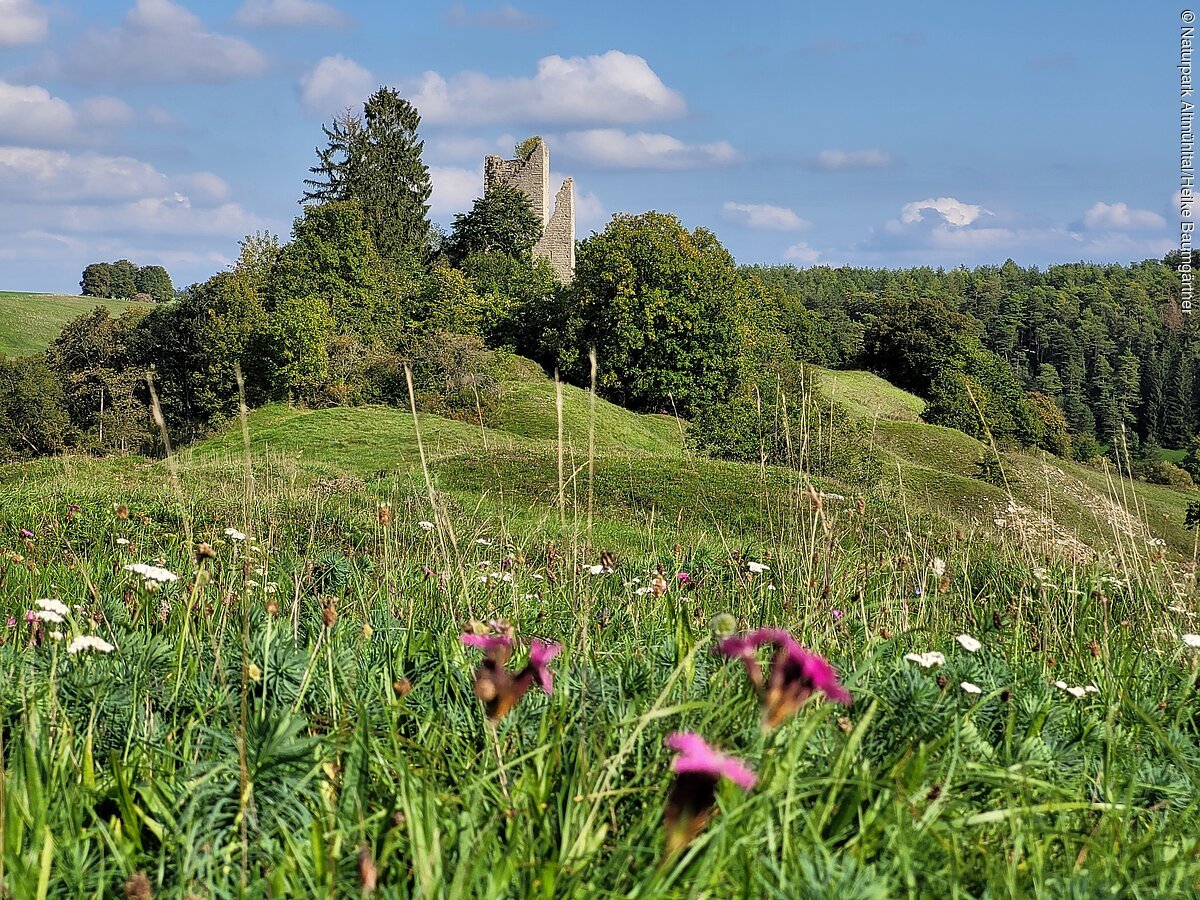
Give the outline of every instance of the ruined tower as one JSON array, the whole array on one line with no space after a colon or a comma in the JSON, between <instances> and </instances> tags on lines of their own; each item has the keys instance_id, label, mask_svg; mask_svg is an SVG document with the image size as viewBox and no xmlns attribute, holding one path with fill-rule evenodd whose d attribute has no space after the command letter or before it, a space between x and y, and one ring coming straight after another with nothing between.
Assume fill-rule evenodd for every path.
<instances>
[{"instance_id":1,"label":"ruined tower","mask_svg":"<svg viewBox=\"0 0 1200 900\"><path fill-rule=\"evenodd\" d=\"M486 156L484 167L484 196L496 185L506 185L519 189L528 197L534 211L542 220L543 234L533 249L534 257L547 258L561 282L570 283L573 278L575 259L575 223L572 178L565 179L551 206L551 183L548 148L539 136L523 143L516 159L506 159L492 155Z\"/></svg>"}]
</instances>

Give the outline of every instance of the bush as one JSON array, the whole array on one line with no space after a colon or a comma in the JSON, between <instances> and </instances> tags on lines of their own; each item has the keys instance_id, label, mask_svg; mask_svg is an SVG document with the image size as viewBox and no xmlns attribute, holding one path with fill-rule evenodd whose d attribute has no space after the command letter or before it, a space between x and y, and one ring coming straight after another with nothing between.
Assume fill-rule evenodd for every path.
<instances>
[{"instance_id":1,"label":"bush","mask_svg":"<svg viewBox=\"0 0 1200 900\"><path fill-rule=\"evenodd\" d=\"M1161 458L1139 460L1133 466L1133 473L1135 477L1149 483L1169 486L1181 490L1195 490L1194 480L1189 472L1177 465Z\"/></svg>"},{"instance_id":2,"label":"bush","mask_svg":"<svg viewBox=\"0 0 1200 900\"><path fill-rule=\"evenodd\" d=\"M875 485L882 475L882 463L864 426L852 418L841 405L826 398L813 379L801 376L798 368L792 372L745 379L733 398L702 411L691 424L687 438L688 446L711 457L737 461L788 466L815 476L831 478L855 486Z\"/></svg>"},{"instance_id":3,"label":"bush","mask_svg":"<svg viewBox=\"0 0 1200 900\"><path fill-rule=\"evenodd\" d=\"M500 401L500 382L505 367L502 355L488 349L479 336L457 334L449 332L413 335L402 352L412 371L417 410L477 424L482 416L485 424L493 419ZM408 406L407 387L400 374L403 395L388 398L397 405Z\"/></svg>"}]
</instances>

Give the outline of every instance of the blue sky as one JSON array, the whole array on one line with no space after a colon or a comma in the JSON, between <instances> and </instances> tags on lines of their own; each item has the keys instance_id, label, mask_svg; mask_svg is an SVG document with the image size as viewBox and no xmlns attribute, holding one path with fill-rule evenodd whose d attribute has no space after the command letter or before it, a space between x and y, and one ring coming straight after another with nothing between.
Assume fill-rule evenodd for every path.
<instances>
[{"instance_id":1,"label":"blue sky","mask_svg":"<svg viewBox=\"0 0 1200 900\"><path fill-rule=\"evenodd\" d=\"M554 175L575 178L579 236L601 228L614 212L668 211L715 231L739 262L890 266L998 263L1009 257L1026 266L1085 260L1127 262L1165 253L1176 230L1179 9L1123 2L898 3L740 3L354 2L347 0L88 0L0 0L0 289L75 292L85 263L124 257L167 267L178 286L201 280L231 264L241 236L263 228L287 237L324 122L387 83L418 105L434 186L433 218L446 225L480 193L484 153L510 154L514 143L536 132L547 138Z\"/></svg>"}]
</instances>

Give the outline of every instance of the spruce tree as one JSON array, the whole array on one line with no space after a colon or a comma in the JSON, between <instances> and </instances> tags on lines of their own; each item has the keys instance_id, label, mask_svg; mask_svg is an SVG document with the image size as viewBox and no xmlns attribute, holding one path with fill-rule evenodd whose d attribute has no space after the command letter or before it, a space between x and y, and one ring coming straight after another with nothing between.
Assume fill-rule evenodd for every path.
<instances>
[{"instance_id":1,"label":"spruce tree","mask_svg":"<svg viewBox=\"0 0 1200 900\"><path fill-rule=\"evenodd\" d=\"M382 258L395 261L407 256L425 256L430 225L428 216L431 187L429 172L421 158L423 146L418 134L420 119L417 109L394 89L381 86L365 103L362 115L349 110L336 117L330 127L323 126L328 146L317 149L318 164L310 169L314 177L305 181L307 186L302 203L321 203L357 200L376 247Z\"/></svg>"}]
</instances>

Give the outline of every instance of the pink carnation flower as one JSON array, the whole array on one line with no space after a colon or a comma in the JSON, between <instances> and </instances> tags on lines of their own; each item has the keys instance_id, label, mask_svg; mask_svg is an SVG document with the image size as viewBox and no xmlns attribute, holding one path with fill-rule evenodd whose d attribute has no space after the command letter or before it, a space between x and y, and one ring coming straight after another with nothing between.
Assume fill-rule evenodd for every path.
<instances>
[{"instance_id":1,"label":"pink carnation flower","mask_svg":"<svg viewBox=\"0 0 1200 900\"><path fill-rule=\"evenodd\" d=\"M798 710L812 694L819 691L832 701L848 705L852 703L852 696L839 682L834 668L820 656L805 649L785 630L764 628L739 636L730 637L718 643L715 649L719 654L742 661L763 705L764 725L769 728L776 727ZM764 676L755 652L763 645L772 645L777 647L768 676Z\"/></svg>"},{"instance_id":2,"label":"pink carnation flower","mask_svg":"<svg viewBox=\"0 0 1200 900\"><path fill-rule=\"evenodd\" d=\"M678 754L673 761L672 770L678 774L693 773L711 776L715 780L725 776L744 790L750 790L756 783L757 777L746 765L736 758L720 753L708 745L700 735L694 732L676 732L669 735L664 743Z\"/></svg>"}]
</instances>

